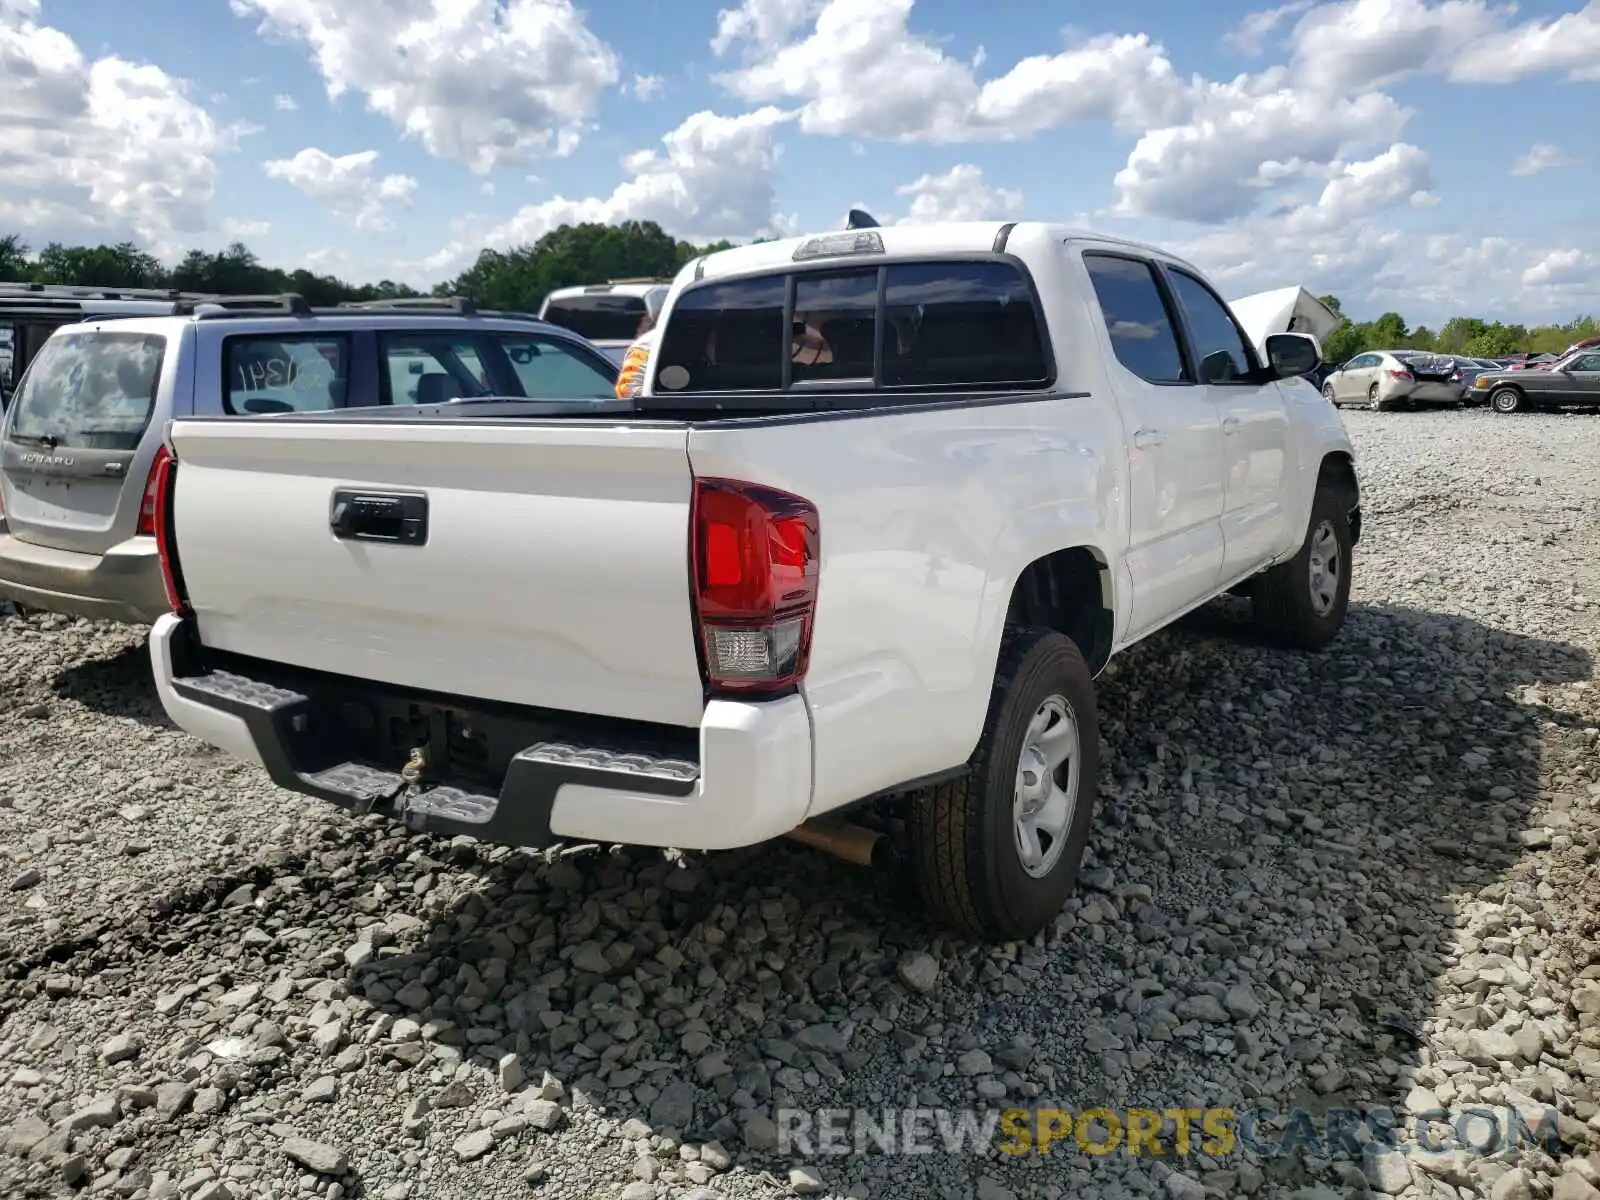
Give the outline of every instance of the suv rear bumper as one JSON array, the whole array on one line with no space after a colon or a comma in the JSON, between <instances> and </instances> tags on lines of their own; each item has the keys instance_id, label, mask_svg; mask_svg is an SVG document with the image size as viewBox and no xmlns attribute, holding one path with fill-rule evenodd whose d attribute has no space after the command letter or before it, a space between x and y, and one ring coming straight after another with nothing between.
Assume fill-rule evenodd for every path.
<instances>
[{"instance_id":1,"label":"suv rear bumper","mask_svg":"<svg viewBox=\"0 0 1600 1200\"><path fill-rule=\"evenodd\" d=\"M515 846L540 847L565 839L713 851L751 845L785 834L806 820L812 792L810 718L799 695L763 703L709 702L698 731L683 730L667 752L651 728L610 725L601 734L587 718L484 706L262 664L253 670L225 658L225 669L202 671L193 624L169 613L155 622L150 644L157 691L170 718L187 732L242 759L261 764L275 783L355 812L383 814L416 830ZM410 790L397 758L374 762L333 714L346 712L351 701L376 706L381 728L397 709L428 710L441 729L445 710L485 724L490 741L510 735L516 746L496 786L425 782Z\"/></svg>"},{"instance_id":2,"label":"suv rear bumper","mask_svg":"<svg viewBox=\"0 0 1600 1200\"><path fill-rule=\"evenodd\" d=\"M0 596L28 607L92 619L147 625L169 611L154 538L136 536L101 554L86 554L25 542L0 528Z\"/></svg>"}]
</instances>

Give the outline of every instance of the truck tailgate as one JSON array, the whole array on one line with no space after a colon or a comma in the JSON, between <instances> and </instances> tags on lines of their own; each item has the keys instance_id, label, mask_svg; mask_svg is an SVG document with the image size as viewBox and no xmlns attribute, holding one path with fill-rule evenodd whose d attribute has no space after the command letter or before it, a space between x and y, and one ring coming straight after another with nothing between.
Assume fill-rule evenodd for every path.
<instances>
[{"instance_id":1,"label":"truck tailgate","mask_svg":"<svg viewBox=\"0 0 1600 1200\"><path fill-rule=\"evenodd\" d=\"M203 644L281 663L430 691L558 710L685 726L698 725L704 706L692 621L688 563L691 480L684 427L497 422L411 424L368 420L312 423L234 418L175 421L170 434L179 464L173 510L177 555ZM426 541L422 544L340 539L332 529L336 490L426 494Z\"/></svg>"}]
</instances>

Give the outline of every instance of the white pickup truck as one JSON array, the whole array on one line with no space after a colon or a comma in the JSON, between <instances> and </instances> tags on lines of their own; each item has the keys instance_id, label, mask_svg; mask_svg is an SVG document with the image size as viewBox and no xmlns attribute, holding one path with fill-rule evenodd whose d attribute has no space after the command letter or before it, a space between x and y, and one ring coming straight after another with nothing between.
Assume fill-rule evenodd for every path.
<instances>
[{"instance_id":1,"label":"white pickup truck","mask_svg":"<svg viewBox=\"0 0 1600 1200\"><path fill-rule=\"evenodd\" d=\"M1317 343L1296 333L1267 338L1264 362L1200 271L1160 250L1041 223L987 222L870 229L751 245L695 260L673 282L640 396L606 401L467 400L423 407L172 421L156 522L172 612L155 624L150 645L162 703L178 726L265 769L282 786L420 829L527 847L591 841L707 852L788 835L844 853L885 809L924 901L942 921L991 939L1027 938L1051 922L1073 889L1095 806L1099 751L1094 678L1113 655L1223 592L1248 592L1263 637L1308 652L1334 639L1345 618L1361 509L1351 447L1336 411L1300 375L1318 364Z\"/></svg>"}]
</instances>

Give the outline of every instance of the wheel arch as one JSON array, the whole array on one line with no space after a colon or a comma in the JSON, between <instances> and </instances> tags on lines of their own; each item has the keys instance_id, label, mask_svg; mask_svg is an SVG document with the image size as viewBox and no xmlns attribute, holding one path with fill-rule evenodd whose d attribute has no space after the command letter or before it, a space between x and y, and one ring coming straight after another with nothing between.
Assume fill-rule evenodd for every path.
<instances>
[{"instance_id":1,"label":"wheel arch","mask_svg":"<svg viewBox=\"0 0 1600 1200\"><path fill-rule=\"evenodd\" d=\"M1075 643L1093 675L1097 675L1109 660L1115 636L1115 584L1107 556L1091 545L1077 545L1049 552L1028 563L1016 576L1007 605L1005 624L1035 626L1057 630Z\"/></svg>"},{"instance_id":2,"label":"wheel arch","mask_svg":"<svg viewBox=\"0 0 1600 1200\"><path fill-rule=\"evenodd\" d=\"M1355 469L1353 454L1344 450L1333 450L1324 454L1319 465L1317 489L1333 486L1345 497L1353 543L1359 543L1361 530L1361 498L1359 481Z\"/></svg>"}]
</instances>

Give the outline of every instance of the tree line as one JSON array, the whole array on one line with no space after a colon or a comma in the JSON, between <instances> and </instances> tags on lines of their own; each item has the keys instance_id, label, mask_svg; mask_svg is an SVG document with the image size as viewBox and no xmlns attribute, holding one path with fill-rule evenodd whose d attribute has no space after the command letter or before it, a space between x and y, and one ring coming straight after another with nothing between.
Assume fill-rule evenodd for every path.
<instances>
[{"instance_id":1,"label":"tree line","mask_svg":"<svg viewBox=\"0 0 1600 1200\"><path fill-rule=\"evenodd\" d=\"M698 255L732 246L730 241L701 246L675 239L653 222L631 221L615 225L585 224L559 227L532 243L503 250L484 249L470 268L425 293L390 279L360 284L303 269L287 270L266 265L243 243L235 242L216 253L193 249L171 269L133 243L74 247L53 241L36 252L17 234L0 236L0 281L88 287L173 289L187 292L250 295L298 293L314 306L329 306L343 302L433 296L467 296L484 308L534 313L551 290L621 278L669 278Z\"/></svg>"},{"instance_id":2,"label":"tree line","mask_svg":"<svg viewBox=\"0 0 1600 1200\"><path fill-rule=\"evenodd\" d=\"M1592 316L1581 316L1565 323L1529 327L1462 316L1452 317L1436 331L1424 325L1411 330L1398 312L1386 312L1372 322L1355 322L1345 316L1337 296L1325 295L1318 298L1343 320L1324 341L1324 358L1331 363L1341 363L1367 350L1417 349L1482 358L1497 358L1518 352L1559 354L1579 339L1600 336L1600 321Z\"/></svg>"},{"instance_id":3,"label":"tree line","mask_svg":"<svg viewBox=\"0 0 1600 1200\"><path fill-rule=\"evenodd\" d=\"M0 235L0 280L111 288L153 288L240 295L298 293L318 307L349 301L418 297L426 294L392 280L358 284L304 269L286 270L266 265L243 243L235 242L216 253L193 249L171 269L133 243L71 247L55 241L34 253L21 236ZM562 226L533 242L504 250L483 249L471 267L434 287L428 295L469 297L483 308L535 313L550 290L623 278L669 278L694 257L734 245L726 241L700 246L673 238L653 222L630 221L615 225L592 223ZM1337 296L1320 297L1343 321L1324 343L1324 357L1334 364L1371 349L1421 349L1491 358L1522 351L1558 353L1580 337L1600 336L1600 321L1589 315L1564 323L1530 327L1463 316L1452 317L1436 331L1424 325L1411 330L1400 313L1386 312L1373 321L1358 322L1345 317Z\"/></svg>"}]
</instances>

